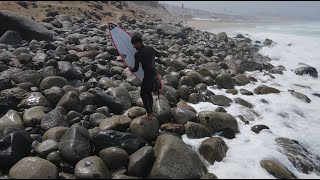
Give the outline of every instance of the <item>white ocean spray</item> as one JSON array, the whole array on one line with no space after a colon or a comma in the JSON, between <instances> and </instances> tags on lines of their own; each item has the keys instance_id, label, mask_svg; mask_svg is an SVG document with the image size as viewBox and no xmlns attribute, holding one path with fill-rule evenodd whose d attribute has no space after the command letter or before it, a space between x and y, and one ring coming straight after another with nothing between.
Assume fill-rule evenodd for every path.
<instances>
[{"instance_id":1,"label":"white ocean spray","mask_svg":"<svg viewBox=\"0 0 320 180\"><path fill-rule=\"evenodd\" d=\"M245 74L257 78L258 82L249 84L245 86L235 86L238 90L242 88L252 91L259 85L266 85L279 89L281 93L275 94L247 96L239 94L233 95L225 93L225 90L220 90L208 88L218 95L224 95L232 99L240 97L253 104L255 110L260 116L258 117L249 109L235 103L225 109L232 115L236 117L241 114L251 121L249 125L246 125L237 117L240 131L233 140L223 138L229 148L225 157L222 162L215 162L214 165L208 167L209 171L217 175L219 179L228 178L275 178L260 166L260 161L264 159L276 159L282 163L299 178L311 178L320 179L320 177L313 173L308 174L300 173L290 162L287 157L280 153L277 149L275 138L282 137L293 139L298 141L311 152L320 156L320 98L311 94L316 93L320 93L320 80L307 75L301 76L295 75L293 70L301 66L299 63L305 63L320 71L320 23L306 23L304 24L297 24L273 26L263 26L238 30L234 29L224 30L228 35L232 37L239 33L251 38L253 41L258 40L262 42L267 38L271 39L277 43L274 47L263 47L260 51L261 54L266 55L273 59L272 64L276 66L281 64L287 68L283 75L274 74L275 80L269 76L265 76L263 72L248 72ZM195 105L190 104L199 112L206 110L214 111L218 106L208 103L200 103ZM291 95L288 91L291 89L306 95L311 99L311 103L305 103ZM184 134L183 140L197 150L201 143L206 138L195 140L188 139ZM269 126L270 130L264 130L257 134L251 131L251 126L262 124ZM261 99L267 100L270 104L262 103ZM294 84L306 86L311 88L300 87ZM214 34L220 30L213 30Z\"/></svg>"}]
</instances>

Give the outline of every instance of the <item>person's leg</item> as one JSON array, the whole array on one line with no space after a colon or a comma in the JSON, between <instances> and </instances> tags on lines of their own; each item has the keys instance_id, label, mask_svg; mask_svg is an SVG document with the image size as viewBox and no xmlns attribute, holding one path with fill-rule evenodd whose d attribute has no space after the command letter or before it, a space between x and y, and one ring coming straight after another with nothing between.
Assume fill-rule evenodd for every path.
<instances>
[{"instance_id":1,"label":"person's leg","mask_svg":"<svg viewBox=\"0 0 320 180\"><path fill-rule=\"evenodd\" d=\"M141 97L143 101L144 106L148 114L152 113L152 108L150 108L150 104L149 100L148 93L147 81L145 81L145 78L142 83L140 94Z\"/></svg>"},{"instance_id":2,"label":"person's leg","mask_svg":"<svg viewBox=\"0 0 320 180\"><path fill-rule=\"evenodd\" d=\"M147 115L143 117L147 119L152 119L153 117L153 109L152 111L153 103L152 91L153 87L153 82L152 78L148 77L143 80L143 91L142 89L143 94L142 94L144 98L146 98L144 105L147 112Z\"/></svg>"}]
</instances>

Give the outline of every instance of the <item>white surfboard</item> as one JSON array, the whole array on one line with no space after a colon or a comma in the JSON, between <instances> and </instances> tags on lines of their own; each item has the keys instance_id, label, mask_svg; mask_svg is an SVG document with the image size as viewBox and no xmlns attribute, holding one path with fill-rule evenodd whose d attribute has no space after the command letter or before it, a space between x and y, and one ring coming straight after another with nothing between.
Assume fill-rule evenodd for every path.
<instances>
[{"instance_id":1,"label":"white surfboard","mask_svg":"<svg viewBox=\"0 0 320 180\"><path fill-rule=\"evenodd\" d=\"M131 42L131 37L126 31L115 24L113 23L109 23L108 25L109 33L110 33L113 44L119 53L122 59L126 66L129 66L133 68L135 64L135 60L134 55L136 53L136 49L133 46ZM144 77L144 71L143 71L141 63L139 63L139 69L137 72L133 72L136 76L142 83L142 81Z\"/></svg>"}]
</instances>

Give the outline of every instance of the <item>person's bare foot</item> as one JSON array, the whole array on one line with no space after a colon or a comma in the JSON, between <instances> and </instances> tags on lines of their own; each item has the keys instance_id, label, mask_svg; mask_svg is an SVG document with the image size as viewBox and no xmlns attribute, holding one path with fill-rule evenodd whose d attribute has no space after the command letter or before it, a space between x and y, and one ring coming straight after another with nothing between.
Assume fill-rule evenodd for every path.
<instances>
[{"instance_id":1,"label":"person's bare foot","mask_svg":"<svg viewBox=\"0 0 320 180\"><path fill-rule=\"evenodd\" d=\"M147 114L142 117L145 119L152 120L154 118L154 114L152 112L151 114Z\"/></svg>"}]
</instances>

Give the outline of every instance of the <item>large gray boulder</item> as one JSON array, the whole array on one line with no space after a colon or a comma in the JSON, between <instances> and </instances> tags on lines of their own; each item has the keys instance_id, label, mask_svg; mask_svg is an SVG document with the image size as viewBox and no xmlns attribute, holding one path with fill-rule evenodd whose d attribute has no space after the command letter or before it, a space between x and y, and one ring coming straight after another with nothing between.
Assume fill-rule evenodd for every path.
<instances>
[{"instance_id":1,"label":"large gray boulder","mask_svg":"<svg viewBox=\"0 0 320 180\"><path fill-rule=\"evenodd\" d=\"M59 150L61 154L62 157L68 162L75 164L78 162L82 159L87 157L90 156L91 150L90 138L88 130L82 127L80 127L74 126L67 130L63 136L59 144Z\"/></svg>"},{"instance_id":2,"label":"large gray boulder","mask_svg":"<svg viewBox=\"0 0 320 180\"><path fill-rule=\"evenodd\" d=\"M316 69L313 67L307 66L309 67L300 67L298 68L294 71L296 75L301 75L299 76L306 74L310 75L311 76L316 78L318 77L318 73Z\"/></svg>"},{"instance_id":3,"label":"large gray boulder","mask_svg":"<svg viewBox=\"0 0 320 180\"><path fill-rule=\"evenodd\" d=\"M230 128L234 133L238 133L239 132L237 120L231 115L227 113L222 112L206 111L202 111L198 113L198 117L199 119L201 124L205 126L213 133L221 131L227 128Z\"/></svg>"},{"instance_id":4,"label":"large gray boulder","mask_svg":"<svg viewBox=\"0 0 320 180\"><path fill-rule=\"evenodd\" d=\"M104 162L100 157L96 156L89 156L91 157L87 157L79 161L75 167L74 172L75 175L77 179L110 179L110 177L111 177L108 169Z\"/></svg>"},{"instance_id":5,"label":"large gray boulder","mask_svg":"<svg viewBox=\"0 0 320 180\"><path fill-rule=\"evenodd\" d=\"M18 128L22 129L24 126L23 127L23 122L18 112L13 110L9 110L5 115L0 118L0 133L3 129L8 128Z\"/></svg>"},{"instance_id":6,"label":"large gray boulder","mask_svg":"<svg viewBox=\"0 0 320 180\"><path fill-rule=\"evenodd\" d=\"M186 35L182 28L180 27L179 27L172 25L164 23L157 25L157 32L160 34L167 35L171 35L177 37L185 38L186 36Z\"/></svg>"},{"instance_id":7,"label":"large gray boulder","mask_svg":"<svg viewBox=\"0 0 320 180\"><path fill-rule=\"evenodd\" d=\"M37 157L25 157L18 162L11 168L9 172L9 176L13 179L57 179L58 177L58 170L56 166L52 163L44 159Z\"/></svg>"},{"instance_id":8,"label":"large gray boulder","mask_svg":"<svg viewBox=\"0 0 320 180\"><path fill-rule=\"evenodd\" d=\"M2 22L2 26L0 26L0 35L4 34L7 30L12 30L18 32L19 32L22 37L22 39L30 41L34 39L36 40L43 41L48 41L52 40L53 34L53 33L40 24L35 21L31 19L13 12L2 10L4 11L0 11L0 22Z\"/></svg>"},{"instance_id":9,"label":"large gray boulder","mask_svg":"<svg viewBox=\"0 0 320 180\"><path fill-rule=\"evenodd\" d=\"M15 45L20 44L22 40L22 38L20 34L21 33L19 33L15 31L10 30L6 31L1 37L0 35L0 44Z\"/></svg>"},{"instance_id":10,"label":"large gray boulder","mask_svg":"<svg viewBox=\"0 0 320 180\"><path fill-rule=\"evenodd\" d=\"M214 164L215 161L221 162L226 155L228 148L228 147L222 138L218 137L212 137L202 142L199 148L199 152L210 164Z\"/></svg>"},{"instance_id":11,"label":"large gray boulder","mask_svg":"<svg viewBox=\"0 0 320 180\"><path fill-rule=\"evenodd\" d=\"M156 178L163 179L161 178L170 179L198 179L205 174L207 170L204 164L199 157L196 152L195 152L182 141L179 137L169 134L161 134L157 139L154 148L156 159L151 171L149 178Z\"/></svg>"}]
</instances>

